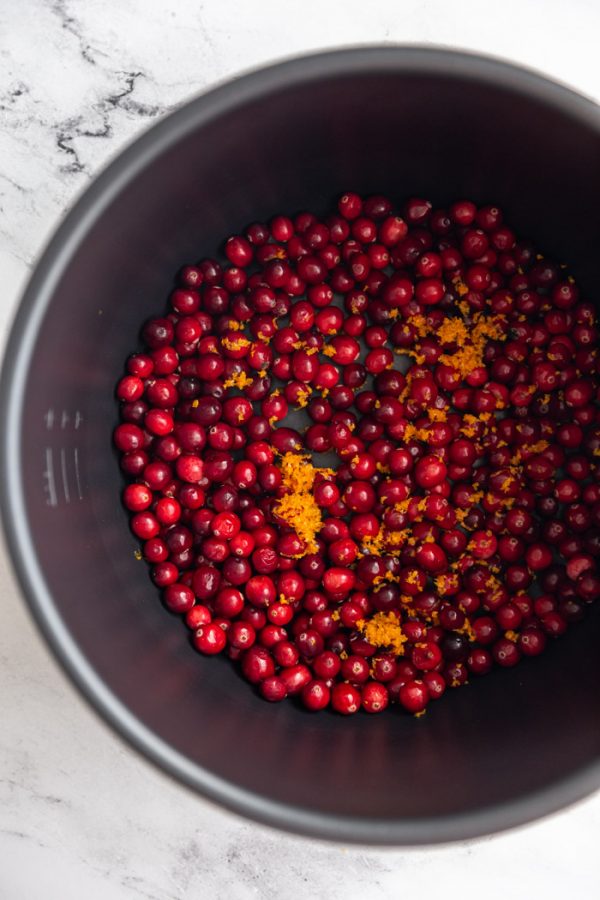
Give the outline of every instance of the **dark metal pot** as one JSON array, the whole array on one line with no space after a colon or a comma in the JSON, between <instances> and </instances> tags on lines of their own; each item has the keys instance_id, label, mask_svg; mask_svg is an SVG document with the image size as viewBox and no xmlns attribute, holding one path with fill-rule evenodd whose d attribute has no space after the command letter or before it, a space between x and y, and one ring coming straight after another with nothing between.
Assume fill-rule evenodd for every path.
<instances>
[{"instance_id":1,"label":"dark metal pot","mask_svg":"<svg viewBox=\"0 0 600 900\"><path fill-rule=\"evenodd\" d=\"M282 210L325 209L344 189L431 197L437 205L462 197L501 204L516 228L571 265L592 298L597 288L600 187L600 110L590 101L537 75L493 60L443 50L388 47L357 49L311 56L255 72L200 96L147 132L101 174L63 222L39 263L27 289L10 337L2 379L2 506L8 542L28 604L59 659L94 707L141 752L203 795L262 822L314 836L380 844L427 843L475 836L522 823L578 799L600 785L600 616L592 614L541 657L451 692L421 720L399 714L346 719L330 714L310 715L288 703L270 706L252 693L225 659L204 659L190 649L181 623L162 609L144 566L134 558L135 544L119 501L121 478L110 440L116 415L113 387L143 319L162 309L177 266L210 253L223 235Z\"/></svg>"}]
</instances>

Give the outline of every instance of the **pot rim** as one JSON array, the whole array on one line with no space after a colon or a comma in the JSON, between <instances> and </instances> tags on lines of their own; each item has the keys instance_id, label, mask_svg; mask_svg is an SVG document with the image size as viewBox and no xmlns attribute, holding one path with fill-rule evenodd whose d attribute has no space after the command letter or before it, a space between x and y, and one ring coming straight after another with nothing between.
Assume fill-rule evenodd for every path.
<instances>
[{"instance_id":1,"label":"pot rim","mask_svg":"<svg viewBox=\"0 0 600 900\"><path fill-rule=\"evenodd\" d=\"M500 86L555 107L560 114L583 121L600 136L600 106L571 89L531 70L501 60L466 51L419 45L368 45L304 55L253 70L208 89L150 127L112 160L66 213L43 252L24 291L7 341L0 383L0 414L5 424L0 442L0 503L6 540L20 586L38 627L58 661L93 709L118 735L169 775L212 801L264 824L311 837L367 845L421 845L473 838L517 826L553 812L586 796L600 785L600 759L516 800L450 816L421 818L373 819L326 814L271 800L225 781L182 755L136 718L96 673L71 636L53 600L36 557L26 513L21 458L21 419L26 381L39 328L60 279L89 230L118 194L160 155L195 130L245 104L282 89L345 74L400 72L460 77Z\"/></svg>"}]
</instances>

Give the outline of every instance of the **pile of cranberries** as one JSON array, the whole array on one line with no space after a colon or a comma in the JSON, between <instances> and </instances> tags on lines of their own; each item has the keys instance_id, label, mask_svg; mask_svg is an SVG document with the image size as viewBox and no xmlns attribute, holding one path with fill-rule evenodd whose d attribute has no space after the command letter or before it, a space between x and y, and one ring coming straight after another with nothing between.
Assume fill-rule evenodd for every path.
<instances>
[{"instance_id":1,"label":"pile of cranberries","mask_svg":"<svg viewBox=\"0 0 600 900\"><path fill-rule=\"evenodd\" d=\"M202 654L226 654L269 702L296 695L307 709L380 712L393 703L417 715L448 688L543 651L548 639L560 636L600 594L600 577L595 560L600 549L600 390L595 313L563 266L545 258L504 224L500 209L462 201L436 211L426 199L410 199L397 213L387 197L344 194L336 212L321 218L307 212L253 224L225 242L223 260L210 259L182 268L165 317L150 319L142 328L143 349L130 356L117 387L121 421L113 436L127 484L122 495L132 528L168 610L182 616Z\"/></svg>"}]
</instances>

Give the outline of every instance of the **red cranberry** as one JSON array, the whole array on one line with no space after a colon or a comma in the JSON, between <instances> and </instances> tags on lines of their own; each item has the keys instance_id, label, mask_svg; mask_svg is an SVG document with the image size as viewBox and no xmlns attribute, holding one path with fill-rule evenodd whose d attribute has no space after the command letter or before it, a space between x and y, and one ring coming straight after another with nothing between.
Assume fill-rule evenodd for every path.
<instances>
[{"instance_id":1,"label":"red cranberry","mask_svg":"<svg viewBox=\"0 0 600 900\"><path fill-rule=\"evenodd\" d=\"M269 651L262 647L255 645L246 650L242 657L242 669L245 678L252 683L258 683L275 674L274 661Z\"/></svg>"},{"instance_id":2,"label":"red cranberry","mask_svg":"<svg viewBox=\"0 0 600 900\"><path fill-rule=\"evenodd\" d=\"M405 683L399 688L398 697L401 704L407 711L416 714L424 711L429 701L429 692L427 687L423 681L413 680Z\"/></svg>"},{"instance_id":3,"label":"red cranberry","mask_svg":"<svg viewBox=\"0 0 600 900\"><path fill-rule=\"evenodd\" d=\"M301 693L301 698L304 706L311 711L315 711L323 709L329 705L331 693L329 688L325 682L321 680L312 680L303 687Z\"/></svg>"},{"instance_id":4,"label":"red cranberry","mask_svg":"<svg viewBox=\"0 0 600 900\"><path fill-rule=\"evenodd\" d=\"M197 649L204 654L209 655L214 655L220 653L224 648L226 644L226 634L219 626L214 623L207 623L199 627L194 635L194 644Z\"/></svg>"},{"instance_id":5,"label":"red cranberry","mask_svg":"<svg viewBox=\"0 0 600 900\"><path fill-rule=\"evenodd\" d=\"M345 715L349 715L355 713L359 710L361 703L361 694L357 688L349 684L341 682L334 685L331 694L331 703L332 707L335 711Z\"/></svg>"},{"instance_id":6,"label":"red cranberry","mask_svg":"<svg viewBox=\"0 0 600 900\"><path fill-rule=\"evenodd\" d=\"M495 661L500 665L504 667L511 667L517 664L520 658L520 651L515 643L505 638L501 638L492 646L492 651Z\"/></svg>"},{"instance_id":7,"label":"red cranberry","mask_svg":"<svg viewBox=\"0 0 600 900\"><path fill-rule=\"evenodd\" d=\"M389 696L387 688L381 683L375 681L371 681L363 687L361 694L361 703L362 707L366 712L373 713L377 713L382 711L389 705Z\"/></svg>"},{"instance_id":8,"label":"red cranberry","mask_svg":"<svg viewBox=\"0 0 600 900\"><path fill-rule=\"evenodd\" d=\"M274 675L266 678L262 681L261 680L259 688L262 697L270 702L281 702L287 695L287 690L283 679Z\"/></svg>"}]
</instances>

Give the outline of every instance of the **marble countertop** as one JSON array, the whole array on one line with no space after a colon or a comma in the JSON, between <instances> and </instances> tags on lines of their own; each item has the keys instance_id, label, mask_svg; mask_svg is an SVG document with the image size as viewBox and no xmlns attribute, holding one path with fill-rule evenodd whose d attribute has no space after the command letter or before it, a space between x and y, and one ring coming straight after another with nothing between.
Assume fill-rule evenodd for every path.
<instances>
[{"instance_id":1,"label":"marble countertop","mask_svg":"<svg viewBox=\"0 0 600 900\"><path fill-rule=\"evenodd\" d=\"M429 900L438 890L453 890L464 900L533 894L550 900L570 894L586 900L598 897L600 794L543 821L500 836L433 849L375 851L324 844L280 834L237 818L194 796L159 773L125 745L90 710L59 669L34 628L20 598L4 550L0 548L0 692L3 712L0 733L0 897L4 900L182 900L186 898L348 898ZM488 52L538 68L600 101L597 37L600 32L600 6L593 0L507 0L491 6L478 0L365 0L227 2L183 0L155 4L137 0L32 0L0 4L0 333L4 338L21 290L34 261L61 215L111 157L156 119L202 89L248 67L305 50L364 42L430 42Z\"/></svg>"}]
</instances>

